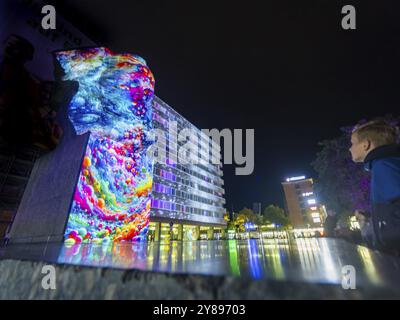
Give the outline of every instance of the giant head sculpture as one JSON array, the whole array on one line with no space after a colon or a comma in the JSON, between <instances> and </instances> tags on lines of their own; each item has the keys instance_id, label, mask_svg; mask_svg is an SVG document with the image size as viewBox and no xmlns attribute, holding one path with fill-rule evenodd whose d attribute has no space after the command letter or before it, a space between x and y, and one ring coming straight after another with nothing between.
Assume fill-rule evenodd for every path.
<instances>
[{"instance_id":1,"label":"giant head sculpture","mask_svg":"<svg viewBox=\"0 0 400 320\"><path fill-rule=\"evenodd\" d=\"M66 242L70 244L84 242L104 243L114 241L140 240L146 235L150 213L153 162L147 151L153 142L149 135L152 125L152 100L154 93L154 77L143 59L137 56L128 54L115 54L105 47L56 52L56 58L65 72L63 80L77 81L79 86L69 105L68 115L77 134L89 133L88 142L74 196L65 233Z\"/></svg>"}]
</instances>

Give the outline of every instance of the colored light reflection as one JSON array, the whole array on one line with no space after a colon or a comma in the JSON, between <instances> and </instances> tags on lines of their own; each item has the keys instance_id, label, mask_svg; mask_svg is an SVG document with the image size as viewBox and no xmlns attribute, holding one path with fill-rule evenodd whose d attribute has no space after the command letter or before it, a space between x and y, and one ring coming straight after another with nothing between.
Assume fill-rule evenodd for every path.
<instances>
[{"instance_id":1,"label":"colored light reflection","mask_svg":"<svg viewBox=\"0 0 400 320\"><path fill-rule=\"evenodd\" d=\"M70 102L68 115L78 135L90 133L71 207L65 234L66 244L71 245L82 242L105 243L112 241L124 241L143 240L148 227L150 212L153 164L151 158L147 156L146 151L153 142L149 134L152 127L152 114L151 105L154 92L154 78L143 59L137 56L128 54L115 54L104 47L57 52L56 57L65 72L64 80L71 80L79 82L79 89Z\"/></svg>"},{"instance_id":2,"label":"colored light reflection","mask_svg":"<svg viewBox=\"0 0 400 320\"><path fill-rule=\"evenodd\" d=\"M260 256L261 256L258 251L258 245L257 240L253 239L249 239L248 242L248 254L250 270L251 274L254 279L258 279L262 278L262 270L260 262Z\"/></svg>"},{"instance_id":3,"label":"colored light reflection","mask_svg":"<svg viewBox=\"0 0 400 320\"><path fill-rule=\"evenodd\" d=\"M237 246L236 240L228 240L229 254L229 261L232 274L235 275L239 276L240 274L240 269L238 261L238 257Z\"/></svg>"},{"instance_id":4,"label":"colored light reflection","mask_svg":"<svg viewBox=\"0 0 400 320\"><path fill-rule=\"evenodd\" d=\"M283 252L288 250L289 246L286 239L280 241L277 239L268 239L263 241L264 245L261 247L262 251L262 256L264 257L263 261L267 266L269 271L274 278L278 280L284 280L286 277L285 272L283 268L282 259L284 256Z\"/></svg>"},{"instance_id":5,"label":"colored light reflection","mask_svg":"<svg viewBox=\"0 0 400 320\"><path fill-rule=\"evenodd\" d=\"M342 286L342 266L347 265L353 265L357 271L357 287L361 287L381 285L385 284L385 271L390 270L396 274L397 266L390 266L391 262L382 256L376 254L368 249L341 241L329 241L325 239L297 239L292 242L277 240L262 241L254 239L248 240L198 241L139 242L127 243L114 242L106 245L90 244L82 244L70 246L64 245L58 257L58 263L67 263L82 265L134 269L175 273L186 273L216 275L230 275L260 279L266 279L294 281L303 281L313 283L328 283Z\"/></svg>"},{"instance_id":6,"label":"colored light reflection","mask_svg":"<svg viewBox=\"0 0 400 320\"><path fill-rule=\"evenodd\" d=\"M368 248L361 246L357 246L357 251L363 263L364 270L366 274L366 275L371 282L376 285L381 285L382 281L380 275L377 271L376 267L372 258L370 250Z\"/></svg>"}]
</instances>

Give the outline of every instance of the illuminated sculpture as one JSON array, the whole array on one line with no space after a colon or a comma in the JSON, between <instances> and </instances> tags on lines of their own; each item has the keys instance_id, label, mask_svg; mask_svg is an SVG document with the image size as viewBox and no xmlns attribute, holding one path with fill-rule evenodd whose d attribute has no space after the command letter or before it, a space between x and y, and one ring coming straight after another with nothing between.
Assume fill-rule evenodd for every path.
<instances>
[{"instance_id":1,"label":"illuminated sculpture","mask_svg":"<svg viewBox=\"0 0 400 320\"><path fill-rule=\"evenodd\" d=\"M72 244L83 242L106 243L113 241L124 241L141 240L146 234L148 228L150 213L153 162L146 152L153 142L149 135L152 127L151 106L154 93L154 77L143 59L137 56L128 54L115 54L106 48L91 48L58 52L55 56L66 73L62 80L71 80L79 82L79 89L69 104L68 115L78 135L90 133L71 207L65 233L65 243Z\"/></svg>"}]
</instances>

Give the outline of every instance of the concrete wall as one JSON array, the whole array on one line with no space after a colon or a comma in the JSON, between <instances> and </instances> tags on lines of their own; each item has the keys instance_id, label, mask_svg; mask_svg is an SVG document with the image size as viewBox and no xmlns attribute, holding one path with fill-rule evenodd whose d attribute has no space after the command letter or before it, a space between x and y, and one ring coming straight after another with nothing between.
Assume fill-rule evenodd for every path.
<instances>
[{"instance_id":1,"label":"concrete wall","mask_svg":"<svg viewBox=\"0 0 400 320\"><path fill-rule=\"evenodd\" d=\"M111 299L154 299L158 300L175 299L191 300L195 299L214 300L226 299L243 300L249 299L260 300L271 299L275 300L290 299L399 299L400 295L398 290L381 287L367 288L357 286L357 290L344 290L340 285L285 281L254 280L246 277L220 276L212 276L189 274L176 274L135 270L106 269L68 265L54 265L56 273L56 290L45 290L42 286L44 262L21 261L15 260L0 260L0 299ZM152 309L143 309L150 314ZM165 305L169 303L166 301L161 301Z\"/></svg>"},{"instance_id":2,"label":"concrete wall","mask_svg":"<svg viewBox=\"0 0 400 320\"><path fill-rule=\"evenodd\" d=\"M10 243L57 241L62 241L64 229L68 218L71 203L88 139L88 134L77 136L71 123L67 116L67 111L70 95L64 90L57 90L62 96L57 104L59 106L58 121L63 130L63 135L60 143L55 150L48 153L43 156L36 161L13 223L10 233Z\"/></svg>"}]
</instances>

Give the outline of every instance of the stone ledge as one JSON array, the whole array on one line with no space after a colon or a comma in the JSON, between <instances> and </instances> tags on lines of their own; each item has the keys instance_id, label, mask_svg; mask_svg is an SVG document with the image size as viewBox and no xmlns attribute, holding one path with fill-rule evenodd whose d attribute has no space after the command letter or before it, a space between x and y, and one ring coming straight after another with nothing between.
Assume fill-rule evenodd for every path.
<instances>
[{"instance_id":1,"label":"stone ledge","mask_svg":"<svg viewBox=\"0 0 400 320\"><path fill-rule=\"evenodd\" d=\"M378 288L373 290L344 290L339 286L335 285L256 280L252 280L230 276L210 276L186 274L179 274L159 273L147 271L110 269L67 265L54 265L56 269L56 290L44 290L40 284L44 275L41 273L42 267L47 263L16 260L0 260L0 299L157 299L183 299L225 300L268 299L399 299L400 293Z\"/></svg>"}]
</instances>

